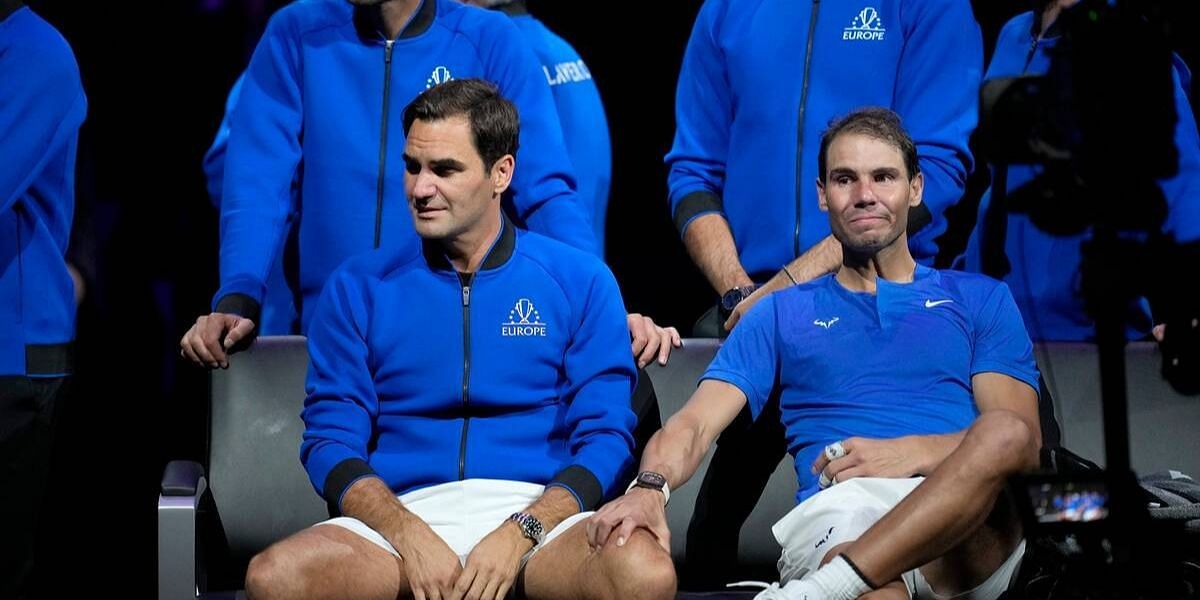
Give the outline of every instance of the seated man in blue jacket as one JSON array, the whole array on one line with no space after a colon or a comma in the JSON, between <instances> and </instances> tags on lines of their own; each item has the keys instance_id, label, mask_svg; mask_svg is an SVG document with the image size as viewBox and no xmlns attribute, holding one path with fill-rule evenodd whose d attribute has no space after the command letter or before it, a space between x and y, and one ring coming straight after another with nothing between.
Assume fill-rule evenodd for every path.
<instances>
[{"instance_id":1,"label":"seated man in blue jacket","mask_svg":"<svg viewBox=\"0 0 1200 600\"><path fill-rule=\"evenodd\" d=\"M334 598L501 599L516 585L528 598L673 598L676 583L670 555L645 531L592 553L581 520L616 488L618 475L631 463L633 415L627 402L635 380L622 301L613 276L598 258L536 234L517 230L501 213L501 196L512 180L518 137L517 110L490 84L473 78L439 85L419 96L404 112L406 196L420 243L353 258L334 273L315 309L309 339L310 359L301 458L314 486L340 516L277 543L250 562L246 585L250 598Z\"/></svg>"},{"instance_id":2,"label":"seated man in blue jacket","mask_svg":"<svg viewBox=\"0 0 1200 600\"><path fill-rule=\"evenodd\" d=\"M770 295L754 306L721 349L688 403L653 437L643 457L637 485L589 520L590 540L599 545L643 527L667 537L662 495L646 487L668 490L689 480L713 441L747 404L755 418L762 416L769 397L777 396L799 482L798 506L772 528L783 550L779 564L782 587L771 587L759 597L775 600L850 600L877 590L873 598L995 598L1006 589L1023 553L1019 522L999 497L1010 475L1037 466L1040 435L1037 401L1037 373L1030 341L1006 285L984 276L925 268L914 260L907 237L908 213L922 201L924 186L915 145L891 111L866 108L834 124L822 138L817 183L819 204L843 250L839 271Z\"/></svg>"}]
</instances>

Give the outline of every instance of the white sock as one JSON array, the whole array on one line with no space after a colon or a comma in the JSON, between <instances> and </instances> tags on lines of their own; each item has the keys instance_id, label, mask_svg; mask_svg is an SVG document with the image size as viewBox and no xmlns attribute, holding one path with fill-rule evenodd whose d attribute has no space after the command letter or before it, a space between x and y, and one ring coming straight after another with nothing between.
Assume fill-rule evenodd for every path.
<instances>
[{"instance_id":1,"label":"white sock","mask_svg":"<svg viewBox=\"0 0 1200 600\"><path fill-rule=\"evenodd\" d=\"M872 590L855 569L843 556L839 555L831 561L804 579L804 583L809 583L820 592L815 596L825 600L853 600Z\"/></svg>"}]
</instances>

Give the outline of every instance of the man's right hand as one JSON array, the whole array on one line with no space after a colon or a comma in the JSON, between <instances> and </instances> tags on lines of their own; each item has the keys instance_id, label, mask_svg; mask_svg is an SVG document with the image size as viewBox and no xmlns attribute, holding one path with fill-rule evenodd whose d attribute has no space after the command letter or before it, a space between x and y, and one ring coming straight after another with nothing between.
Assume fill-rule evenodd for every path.
<instances>
[{"instance_id":1,"label":"man's right hand","mask_svg":"<svg viewBox=\"0 0 1200 600\"><path fill-rule=\"evenodd\" d=\"M666 519L664 500L664 494L659 491L642 487L634 487L624 495L608 503L588 519L586 527L589 545L595 549L601 548L615 535L617 546L624 546L636 528L646 528L656 539L663 549L670 553L670 534Z\"/></svg>"},{"instance_id":2,"label":"man's right hand","mask_svg":"<svg viewBox=\"0 0 1200 600\"><path fill-rule=\"evenodd\" d=\"M230 348L251 334L256 326L252 320L233 314L214 313L207 315L201 315L181 340L181 356L194 362L199 365L214 368L229 368L228 357Z\"/></svg>"},{"instance_id":3,"label":"man's right hand","mask_svg":"<svg viewBox=\"0 0 1200 600\"><path fill-rule=\"evenodd\" d=\"M387 537L404 562L404 569L414 600L443 600L451 597L462 570L459 558L443 539L436 534L425 522L413 517L406 520L396 533Z\"/></svg>"}]
</instances>

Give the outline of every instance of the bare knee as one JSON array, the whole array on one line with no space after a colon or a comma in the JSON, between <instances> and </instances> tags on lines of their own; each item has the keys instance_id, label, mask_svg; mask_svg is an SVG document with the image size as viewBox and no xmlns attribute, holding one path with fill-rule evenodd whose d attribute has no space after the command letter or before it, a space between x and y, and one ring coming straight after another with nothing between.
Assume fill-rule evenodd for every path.
<instances>
[{"instance_id":1,"label":"bare knee","mask_svg":"<svg viewBox=\"0 0 1200 600\"><path fill-rule=\"evenodd\" d=\"M297 597L303 590L297 587L299 579L296 561L276 543L253 557L248 566L245 583L246 596L250 600L271 600L277 598Z\"/></svg>"},{"instance_id":2,"label":"bare knee","mask_svg":"<svg viewBox=\"0 0 1200 600\"><path fill-rule=\"evenodd\" d=\"M1016 472L1038 467L1040 436L1038 431L1015 413L1005 410L996 410L983 413L972 426L968 436L973 438L981 456L992 462L999 461L996 466L1005 473Z\"/></svg>"},{"instance_id":3,"label":"bare knee","mask_svg":"<svg viewBox=\"0 0 1200 600\"><path fill-rule=\"evenodd\" d=\"M613 544L606 545L600 556L604 564L604 571L609 579L616 598L624 600L671 600L675 597L677 581L673 563L670 554L661 548L651 534L643 530L636 530L624 546L618 547Z\"/></svg>"}]
</instances>

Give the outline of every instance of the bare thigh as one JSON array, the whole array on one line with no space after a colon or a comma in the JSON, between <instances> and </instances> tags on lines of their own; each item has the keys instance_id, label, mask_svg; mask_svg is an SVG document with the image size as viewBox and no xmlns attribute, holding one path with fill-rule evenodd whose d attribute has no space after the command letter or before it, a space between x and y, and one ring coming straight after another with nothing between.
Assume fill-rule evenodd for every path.
<instances>
[{"instance_id":1,"label":"bare thigh","mask_svg":"<svg viewBox=\"0 0 1200 600\"><path fill-rule=\"evenodd\" d=\"M299 532L273 545L252 560L247 575L247 595L251 598L297 597L327 599L351 598L391 600L411 595L401 560L375 544L348 530L335 525L319 525Z\"/></svg>"}]
</instances>

